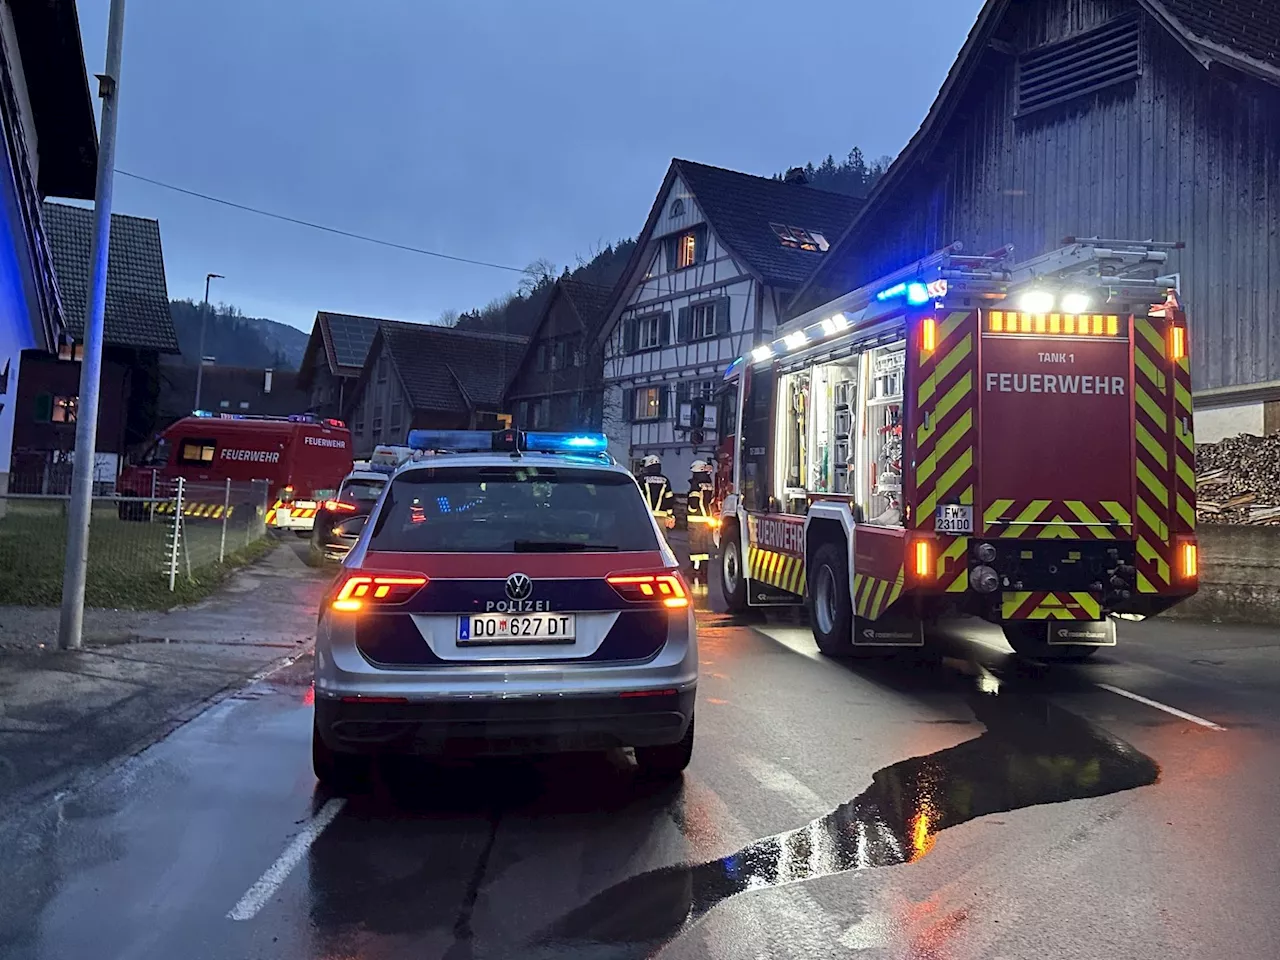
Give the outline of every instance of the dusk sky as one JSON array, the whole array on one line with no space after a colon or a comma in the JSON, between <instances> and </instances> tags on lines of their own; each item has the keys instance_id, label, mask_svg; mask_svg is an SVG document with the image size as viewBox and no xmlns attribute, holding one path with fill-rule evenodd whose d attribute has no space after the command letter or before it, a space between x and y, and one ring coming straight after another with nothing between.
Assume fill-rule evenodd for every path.
<instances>
[{"instance_id":1,"label":"dusk sky","mask_svg":"<svg viewBox=\"0 0 1280 960\"><path fill-rule=\"evenodd\" d=\"M640 229L671 157L677 156L766 176L859 145L869 159L898 152L917 129L978 13L983 0L818 0L796 5L770 0L646 0L365 0L127 0L117 168L207 194L390 241L519 268L542 256L562 267ZM483 305L517 286L519 274L385 248L270 220L117 176L114 211L159 219L171 297L200 299L206 272L224 273L211 298L308 330L318 309L422 321ZM104 58L108 0L77 0L89 72L100 72Z\"/></svg>"}]
</instances>

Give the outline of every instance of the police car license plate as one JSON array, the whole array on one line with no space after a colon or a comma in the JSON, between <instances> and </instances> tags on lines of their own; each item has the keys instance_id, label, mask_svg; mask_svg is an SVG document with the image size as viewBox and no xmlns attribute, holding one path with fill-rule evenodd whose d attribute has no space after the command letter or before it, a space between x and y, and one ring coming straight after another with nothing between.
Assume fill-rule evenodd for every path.
<instances>
[{"instance_id":1,"label":"police car license plate","mask_svg":"<svg viewBox=\"0 0 1280 960\"><path fill-rule=\"evenodd\" d=\"M935 517L935 532L945 534L973 534L973 507L968 505L942 504L937 506Z\"/></svg>"},{"instance_id":2,"label":"police car license plate","mask_svg":"<svg viewBox=\"0 0 1280 960\"><path fill-rule=\"evenodd\" d=\"M465 645L529 643L572 643L576 636L576 615L556 613L494 614L461 615L458 619L458 644Z\"/></svg>"}]
</instances>

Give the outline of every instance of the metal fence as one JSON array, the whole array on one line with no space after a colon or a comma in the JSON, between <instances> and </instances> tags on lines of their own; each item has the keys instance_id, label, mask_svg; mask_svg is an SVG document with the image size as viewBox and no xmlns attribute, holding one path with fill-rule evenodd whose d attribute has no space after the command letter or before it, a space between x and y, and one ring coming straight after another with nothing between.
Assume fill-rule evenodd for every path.
<instances>
[{"instance_id":1,"label":"metal fence","mask_svg":"<svg viewBox=\"0 0 1280 960\"><path fill-rule=\"evenodd\" d=\"M225 562L267 535L268 484L260 481L241 483L192 483L177 481L160 484L152 497L95 496L90 521L86 600L88 606L125 607L164 606L187 586L217 575ZM0 604L55 605L60 601L64 568L69 501L64 495L0 495Z\"/></svg>"}]
</instances>

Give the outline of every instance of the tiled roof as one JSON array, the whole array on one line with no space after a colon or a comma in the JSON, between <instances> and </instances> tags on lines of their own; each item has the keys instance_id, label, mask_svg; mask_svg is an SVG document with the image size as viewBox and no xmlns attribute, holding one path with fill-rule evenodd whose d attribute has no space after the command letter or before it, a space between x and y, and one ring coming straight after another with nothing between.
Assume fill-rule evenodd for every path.
<instances>
[{"instance_id":1,"label":"tiled roof","mask_svg":"<svg viewBox=\"0 0 1280 960\"><path fill-rule=\"evenodd\" d=\"M201 387L201 406L211 411L257 415L283 416L307 412L309 405L309 394L297 386L296 371L272 370L271 391L266 391L266 369L233 367L212 364L205 367ZM162 364L160 368L160 391L159 406L162 419L173 419L187 414L194 408L195 376L192 367L176 364Z\"/></svg>"},{"instance_id":2,"label":"tiled roof","mask_svg":"<svg viewBox=\"0 0 1280 960\"><path fill-rule=\"evenodd\" d=\"M742 259L771 286L795 287L804 282L822 260L823 254L782 245L770 224L774 223L822 233L832 245L853 220L865 201L802 184L790 183L679 159L673 163L720 240Z\"/></svg>"},{"instance_id":3,"label":"tiled roof","mask_svg":"<svg viewBox=\"0 0 1280 960\"><path fill-rule=\"evenodd\" d=\"M1276 0L1158 0L1188 33L1211 44L1224 47L1257 61L1280 69L1280 2Z\"/></svg>"},{"instance_id":4,"label":"tiled roof","mask_svg":"<svg viewBox=\"0 0 1280 960\"><path fill-rule=\"evenodd\" d=\"M592 338L607 318L608 310L612 289L593 284L564 277L557 282L573 304L583 324L588 338Z\"/></svg>"},{"instance_id":5,"label":"tiled roof","mask_svg":"<svg viewBox=\"0 0 1280 960\"><path fill-rule=\"evenodd\" d=\"M375 318L321 311L317 313L317 322L320 326L332 372L336 375L356 376L363 366L380 323L387 322Z\"/></svg>"},{"instance_id":6,"label":"tiled roof","mask_svg":"<svg viewBox=\"0 0 1280 960\"><path fill-rule=\"evenodd\" d=\"M415 410L443 412L469 412L472 408L495 411L501 408L502 397L510 378L514 375L527 343L524 337L466 331L444 326L382 321L379 334Z\"/></svg>"},{"instance_id":7,"label":"tiled roof","mask_svg":"<svg viewBox=\"0 0 1280 960\"><path fill-rule=\"evenodd\" d=\"M158 221L113 213L110 239L105 314L105 343L109 345L157 350L164 353L178 353L179 347L170 312ZM52 255L69 333L77 339L82 339L89 279L93 210L45 201L42 216Z\"/></svg>"}]
</instances>

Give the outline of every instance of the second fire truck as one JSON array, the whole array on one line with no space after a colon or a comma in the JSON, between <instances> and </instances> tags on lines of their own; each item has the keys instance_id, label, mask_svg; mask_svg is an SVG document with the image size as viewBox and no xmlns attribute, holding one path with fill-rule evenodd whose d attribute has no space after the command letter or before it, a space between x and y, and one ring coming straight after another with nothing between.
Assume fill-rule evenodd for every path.
<instances>
[{"instance_id":1,"label":"second fire truck","mask_svg":"<svg viewBox=\"0 0 1280 960\"><path fill-rule=\"evenodd\" d=\"M987 256L964 256L958 244L795 319L725 373L737 422L729 492L722 504L720 543L722 585L731 608L807 604L819 649L834 656L924 644L924 623L953 615L974 615L999 625L1016 652L1043 658L1080 659L1115 641L1113 617L1150 617L1194 593L1198 584L1189 337L1175 276L1160 276L1173 245L1096 239L1078 240L1035 260L1015 264L1010 248Z\"/></svg>"}]
</instances>

